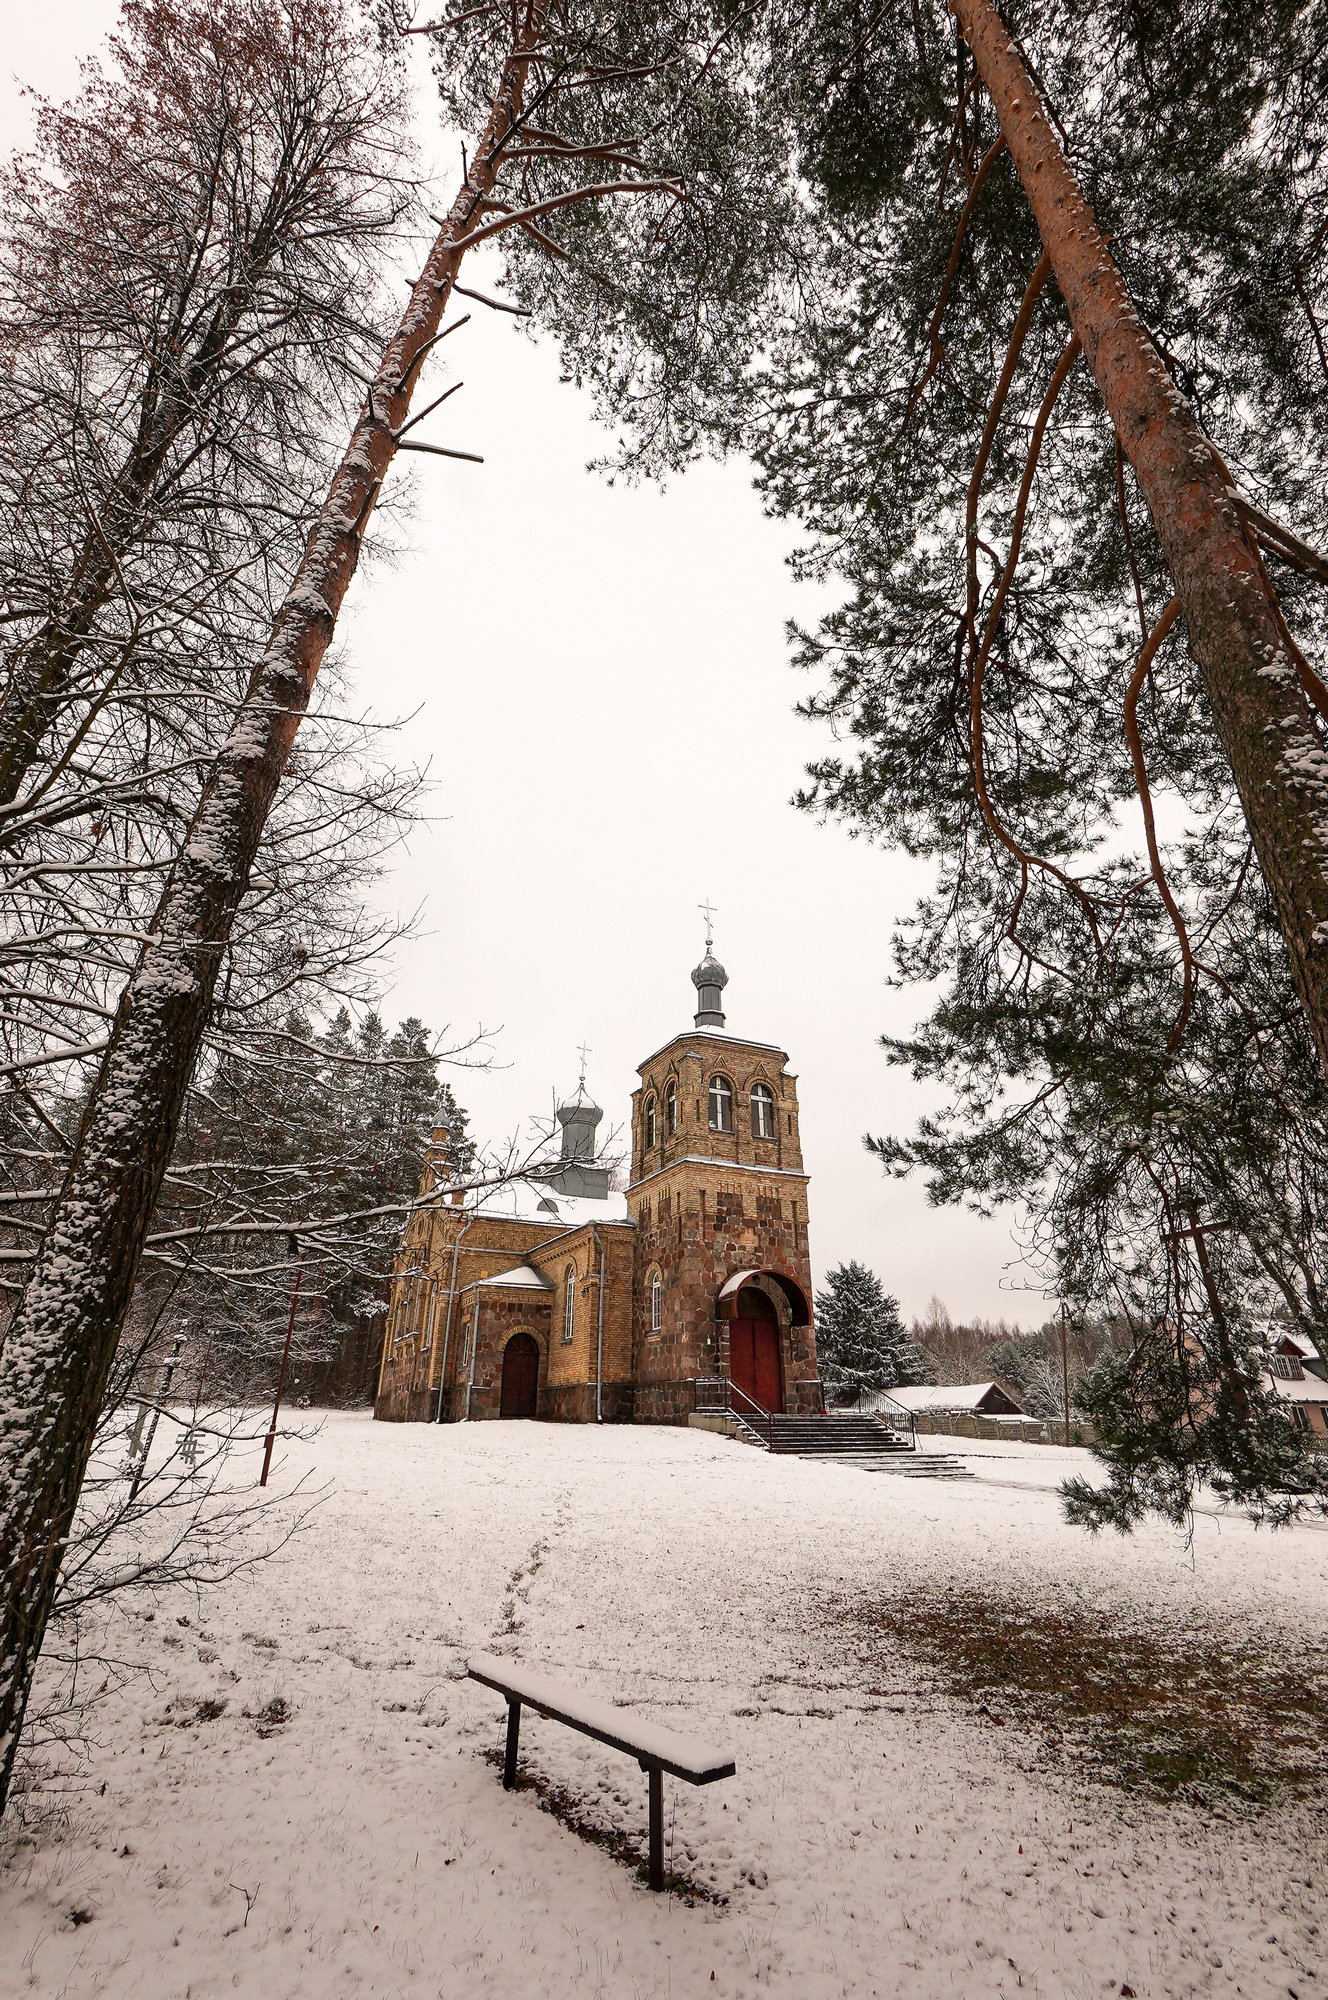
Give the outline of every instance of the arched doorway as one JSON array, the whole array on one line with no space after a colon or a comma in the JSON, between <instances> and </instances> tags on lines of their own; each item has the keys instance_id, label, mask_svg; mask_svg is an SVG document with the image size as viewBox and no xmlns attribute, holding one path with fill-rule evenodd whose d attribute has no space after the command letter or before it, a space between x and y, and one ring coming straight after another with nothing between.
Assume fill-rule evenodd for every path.
<instances>
[{"instance_id":1,"label":"arched doorway","mask_svg":"<svg viewBox=\"0 0 1328 2000\"><path fill-rule=\"evenodd\" d=\"M729 1323L729 1373L734 1385L766 1412L782 1412L784 1405L779 1345L779 1330L774 1306L765 1293L746 1286L738 1293L736 1315Z\"/></svg>"},{"instance_id":2,"label":"arched doorway","mask_svg":"<svg viewBox=\"0 0 1328 2000\"><path fill-rule=\"evenodd\" d=\"M534 1419L537 1413L539 1350L537 1342L529 1333L516 1333L508 1342L504 1351L500 1403L500 1416L505 1419Z\"/></svg>"}]
</instances>

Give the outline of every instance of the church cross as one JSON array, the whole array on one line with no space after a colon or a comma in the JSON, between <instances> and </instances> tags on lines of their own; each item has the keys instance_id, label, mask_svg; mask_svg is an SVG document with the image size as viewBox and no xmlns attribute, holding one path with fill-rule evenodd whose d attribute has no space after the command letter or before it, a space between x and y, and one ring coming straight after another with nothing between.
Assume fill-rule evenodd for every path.
<instances>
[{"instance_id":1,"label":"church cross","mask_svg":"<svg viewBox=\"0 0 1328 2000\"><path fill-rule=\"evenodd\" d=\"M706 923L706 947L708 954L712 947L712 920L714 915L718 914L717 908L712 908L708 899L702 904L697 907L704 912Z\"/></svg>"},{"instance_id":2,"label":"church cross","mask_svg":"<svg viewBox=\"0 0 1328 2000\"><path fill-rule=\"evenodd\" d=\"M593 1051L588 1045L583 1044L578 1048L582 1059L581 1064L580 1087L584 1088L586 1077L586 1068L588 1055Z\"/></svg>"}]
</instances>

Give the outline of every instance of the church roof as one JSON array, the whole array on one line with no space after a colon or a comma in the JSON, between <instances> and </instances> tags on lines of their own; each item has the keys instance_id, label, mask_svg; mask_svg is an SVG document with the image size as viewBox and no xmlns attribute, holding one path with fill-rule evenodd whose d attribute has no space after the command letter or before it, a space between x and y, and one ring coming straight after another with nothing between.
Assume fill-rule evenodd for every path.
<instances>
[{"instance_id":1,"label":"church roof","mask_svg":"<svg viewBox=\"0 0 1328 2000\"><path fill-rule=\"evenodd\" d=\"M522 1263L505 1272L475 1281L477 1285L492 1288L532 1289L551 1292L555 1287L544 1275L527 1263Z\"/></svg>"}]
</instances>

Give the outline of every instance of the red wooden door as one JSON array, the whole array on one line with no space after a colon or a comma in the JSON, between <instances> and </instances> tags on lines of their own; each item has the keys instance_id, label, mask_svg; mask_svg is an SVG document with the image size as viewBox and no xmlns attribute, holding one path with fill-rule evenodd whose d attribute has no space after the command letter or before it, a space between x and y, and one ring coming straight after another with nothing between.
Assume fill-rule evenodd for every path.
<instances>
[{"instance_id":1,"label":"red wooden door","mask_svg":"<svg viewBox=\"0 0 1328 2000\"><path fill-rule=\"evenodd\" d=\"M756 1400L754 1341L755 1321L735 1318L729 1325L729 1373L733 1385L752 1401ZM743 1407L739 1399L739 1410Z\"/></svg>"},{"instance_id":2,"label":"red wooden door","mask_svg":"<svg viewBox=\"0 0 1328 2000\"><path fill-rule=\"evenodd\" d=\"M499 1414L503 1418L535 1418L537 1406L539 1351L536 1341L529 1334L515 1334L507 1344L504 1353Z\"/></svg>"},{"instance_id":3,"label":"red wooden door","mask_svg":"<svg viewBox=\"0 0 1328 2000\"><path fill-rule=\"evenodd\" d=\"M736 1319L730 1323L730 1377L735 1386L764 1411L782 1412L783 1404L777 1326L770 1320Z\"/></svg>"},{"instance_id":4,"label":"red wooden door","mask_svg":"<svg viewBox=\"0 0 1328 2000\"><path fill-rule=\"evenodd\" d=\"M754 1347L755 1399L763 1409L773 1412L782 1412L783 1402L777 1326L769 1321L756 1321L754 1327Z\"/></svg>"}]
</instances>

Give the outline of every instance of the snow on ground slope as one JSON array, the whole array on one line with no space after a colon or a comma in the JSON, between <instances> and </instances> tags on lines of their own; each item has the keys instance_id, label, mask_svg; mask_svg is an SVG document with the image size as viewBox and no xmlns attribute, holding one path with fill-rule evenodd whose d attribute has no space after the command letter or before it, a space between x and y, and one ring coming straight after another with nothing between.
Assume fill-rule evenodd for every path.
<instances>
[{"instance_id":1,"label":"snow on ground slope","mask_svg":"<svg viewBox=\"0 0 1328 2000\"><path fill-rule=\"evenodd\" d=\"M1328 1533L1305 1526L1273 1539L1236 1520L1199 1519L1192 1549L1162 1529L1097 1543L1063 1526L1050 1484L1081 1453L972 1449L973 1483L944 1485L765 1455L707 1434L641 1428L388 1426L335 1414L286 1458L332 1484L314 1526L249 1578L124 1621L116 1643L153 1669L98 1714L93 1781L63 1835L17 1851L0 1877L0 1995L210 1996L725 1995L1044 1996L1328 1993L1317 1967L1322 1858L1312 1805L1225 1820L1038 1773L1006 1727L847 1645L827 1607L933 1586L996 1585L1032 1605L1057 1592L1115 1619L1212 1622L1297 1643L1321 1640ZM504 1650L675 1727L732 1743L739 1775L701 1791L666 1779L665 1824L674 1868L726 1901L652 1897L621 1860L540 1810L534 1789L505 1794L487 1754L502 1744L502 1703L461 1676L469 1653ZM540 1718L524 1721L524 1764L606 1837L644 1835L646 1780L633 1763Z\"/></svg>"}]
</instances>

